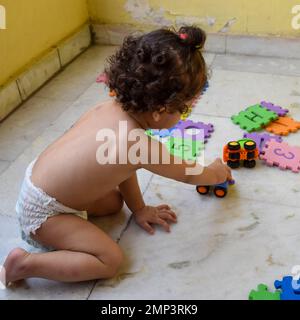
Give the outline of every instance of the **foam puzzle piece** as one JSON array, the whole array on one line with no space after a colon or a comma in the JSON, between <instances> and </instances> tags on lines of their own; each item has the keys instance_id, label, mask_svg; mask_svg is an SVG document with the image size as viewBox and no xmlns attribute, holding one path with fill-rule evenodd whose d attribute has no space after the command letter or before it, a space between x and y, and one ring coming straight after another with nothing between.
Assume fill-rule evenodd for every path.
<instances>
[{"instance_id":1,"label":"foam puzzle piece","mask_svg":"<svg viewBox=\"0 0 300 320\"><path fill-rule=\"evenodd\" d=\"M281 289L280 298L282 300L300 300L300 292L295 292L295 291L292 286L293 277L291 276L285 276L281 281L277 280L274 283L275 288L277 289Z\"/></svg>"},{"instance_id":2,"label":"foam puzzle piece","mask_svg":"<svg viewBox=\"0 0 300 320\"><path fill-rule=\"evenodd\" d=\"M191 106L189 106L187 112L183 113L181 116L181 120L185 120L191 115L193 106L194 106L194 104Z\"/></svg>"},{"instance_id":3,"label":"foam puzzle piece","mask_svg":"<svg viewBox=\"0 0 300 320\"><path fill-rule=\"evenodd\" d=\"M291 133L297 132L300 128L300 122L296 121L292 118L288 117L284 116L286 117L280 117L275 121L268 125L265 129L269 132L279 135L283 135L285 136Z\"/></svg>"},{"instance_id":4,"label":"foam puzzle piece","mask_svg":"<svg viewBox=\"0 0 300 320\"><path fill-rule=\"evenodd\" d=\"M165 129L148 129L146 130L146 134L150 135L151 136L159 136L161 138L167 137L171 135L172 131L176 130L175 129L175 127L171 127L173 128Z\"/></svg>"},{"instance_id":5,"label":"foam puzzle piece","mask_svg":"<svg viewBox=\"0 0 300 320\"><path fill-rule=\"evenodd\" d=\"M245 133L243 137L255 141L258 148L260 152L262 151L265 145L265 143L271 140L274 140L278 142L282 142L282 137L268 134L266 133Z\"/></svg>"},{"instance_id":6,"label":"foam puzzle piece","mask_svg":"<svg viewBox=\"0 0 300 320\"><path fill-rule=\"evenodd\" d=\"M263 107L270 111L276 112L275 113L279 116L284 116L290 111L287 109L285 109L279 106L275 105L272 103L264 101L263 101L259 104Z\"/></svg>"},{"instance_id":7,"label":"foam puzzle piece","mask_svg":"<svg viewBox=\"0 0 300 320\"><path fill-rule=\"evenodd\" d=\"M272 121L276 120L279 116L274 112L270 111L262 107L262 106L258 104L248 107L246 110L239 112L239 114L231 117L232 121L236 124L241 126L240 127L248 132L256 131L267 125Z\"/></svg>"},{"instance_id":8,"label":"foam puzzle piece","mask_svg":"<svg viewBox=\"0 0 300 320\"><path fill-rule=\"evenodd\" d=\"M195 161L200 154L201 152L204 148L204 143L200 141L196 140L188 139L183 139L174 137L170 137L170 139L166 142L166 146L170 153L171 154L182 159L187 160L191 160Z\"/></svg>"},{"instance_id":9,"label":"foam puzzle piece","mask_svg":"<svg viewBox=\"0 0 300 320\"><path fill-rule=\"evenodd\" d=\"M249 295L249 300L280 300L280 291L272 292L269 291L267 285L263 284L259 284L257 287L257 292L256 290L252 290Z\"/></svg>"},{"instance_id":10,"label":"foam puzzle piece","mask_svg":"<svg viewBox=\"0 0 300 320\"><path fill-rule=\"evenodd\" d=\"M283 170L289 169L296 173L300 172L300 147L291 146L284 142L280 143L276 141L272 140L267 142L263 149L262 154L260 158L265 161L267 165L272 166L277 166Z\"/></svg>"},{"instance_id":11,"label":"foam puzzle piece","mask_svg":"<svg viewBox=\"0 0 300 320\"><path fill-rule=\"evenodd\" d=\"M198 140L206 142L209 137L211 137L211 133L214 132L214 128L213 124L206 124L202 122L195 122L191 120L187 120L185 121L179 121L179 122L175 127L177 130L172 131L172 136L179 138L185 137L190 138L194 140ZM187 129L198 129L199 131L200 132L190 135Z\"/></svg>"}]
</instances>

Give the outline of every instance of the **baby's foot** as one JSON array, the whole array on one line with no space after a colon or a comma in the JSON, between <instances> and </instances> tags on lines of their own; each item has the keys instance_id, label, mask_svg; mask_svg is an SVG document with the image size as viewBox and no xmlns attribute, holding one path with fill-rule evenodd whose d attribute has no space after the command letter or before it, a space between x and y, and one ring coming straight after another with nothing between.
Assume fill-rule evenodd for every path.
<instances>
[{"instance_id":1,"label":"baby's foot","mask_svg":"<svg viewBox=\"0 0 300 320\"><path fill-rule=\"evenodd\" d=\"M3 266L2 272L2 276L4 271L4 285L6 286L12 283L16 282L25 278L26 274L25 275L26 265L26 258L31 254L26 251L20 248L16 248L11 251L7 257L5 262ZM3 275L0 279L3 281Z\"/></svg>"}]
</instances>

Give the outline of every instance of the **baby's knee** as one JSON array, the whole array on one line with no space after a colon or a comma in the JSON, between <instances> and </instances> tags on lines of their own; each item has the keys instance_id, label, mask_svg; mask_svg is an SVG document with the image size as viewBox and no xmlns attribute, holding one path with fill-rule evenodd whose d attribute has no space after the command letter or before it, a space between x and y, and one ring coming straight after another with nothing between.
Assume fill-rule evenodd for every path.
<instances>
[{"instance_id":1,"label":"baby's knee","mask_svg":"<svg viewBox=\"0 0 300 320\"><path fill-rule=\"evenodd\" d=\"M124 256L122 251L120 247L116 244L110 251L108 255L105 257L105 261L104 261L100 258L105 264L107 268L106 278L111 278L115 276L119 270L124 260Z\"/></svg>"}]
</instances>

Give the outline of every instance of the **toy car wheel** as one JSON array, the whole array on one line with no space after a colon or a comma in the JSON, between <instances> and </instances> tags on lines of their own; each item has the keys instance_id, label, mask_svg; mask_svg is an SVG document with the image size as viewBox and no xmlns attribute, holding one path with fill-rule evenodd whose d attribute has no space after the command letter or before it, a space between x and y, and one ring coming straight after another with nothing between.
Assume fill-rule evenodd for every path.
<instances>
[{"instance_id":1,"label":"toy car wheel","mask_svg":"<svg viewBox=\"0 0 300 320\"><path fill-rule=\"evenodd\" d=\"M250 141L246 141L244 144L244 146L245 150L250 151L254 151L256 148L256 142L252 140L248 140Z\"/></svg>"},{"instance_id":2,"label":"toy car wheel","mask_svg":"<svg viewBox=\"0 0 300 320\"><path fill-rule=\"evenodd\" d=\"M238 161L234 161L228 160L227 163L228 166L233 169L239 168L240 164L240 162Z\"/></svg>"},{"instance_id":3,"label":"toy car wheel","mask_svg":"<svg viewBox=\"0 0 300 320\"><path fill-rule=\"evenodd\" d=\"M227 144L229 150L232 151L236 151L240 150L240 144L236 141L232 141Z\"/></svg>"},{"instance_id":4,"label":"toy car wheel","mask_svg":"<svg viewBox=\"0 0 300 320\"><path fill-rule=\"evenodd\" d=\"M224 198L227 194L227 189L225 189L221 187L215 187L214 189L214 193L216 197L220 198Z\"/></svg>"},{"instance_id":5,"label":"toy car wheel","mask_svg":"<svg viewBox=\"0 0 300 320\"><path fill-rule=\"evenodd\" d=\"M255 156L255 151L251 151L247 153L247 160L254 160Z\"/></svg>"},{"instance_id":6,"label":"toy car wheel","mask_svg":"<svg viewBox=\"0 0 300 320\"><path fill-rule=\"evenodd\" d=\"M229 152L228 157L230 160L240 160L240 153L238 152Z\"/></svg>"},{"instance_id":7,"label":"toy car wheel","mask_svg":"<svg viewBox=\"0 0 300 320\"><path fill-rule=\"evenodd\" d=\"M245 160L244 163L244 167L249 168L254 168L256 165L256 161L254 160Z\"/></svg>"},{"instance_id":8,"label":"toy car wheel","mask_svg":"<svg viewBox=\"0 0 300 320\"><path fill-rule=\"evenodd\" d=\"M204 195L208 194L209 192L209 186L197 186L196 189L199 194Z\"/></svg>"}]
</instances>

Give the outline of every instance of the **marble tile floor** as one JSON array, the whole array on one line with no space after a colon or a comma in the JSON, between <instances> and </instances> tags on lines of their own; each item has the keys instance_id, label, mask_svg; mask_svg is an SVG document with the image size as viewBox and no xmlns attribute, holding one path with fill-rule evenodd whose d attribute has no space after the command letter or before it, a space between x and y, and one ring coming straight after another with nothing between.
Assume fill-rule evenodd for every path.
<instances>
[{"instance_id":1,"label":"marble tile floor","mask_svg":"<svg viewBox=\"0 0 300 320\"><path fill-rule=\"evenodd\" d=\"M134 223L126 206L116 217L92 219L94 223L110 234L120 244L127 258L115 279L104 281L94 281L76 284L67 284L32 278L18 288L0 291L0 299L247 299L249 291L262 281L271 287L274 280L290 272L292 267L299 263L298 245L300 241L298 225L300 221L300 182L298 174L267 167L260 162L255 170L238 169L233 173L237 182L226 199L221 200L210 197L200 197L192 186L160 177L144 170L137 172L146 203L153 205L168 203L178 215L178 223L173 225L170 235L158 228L154 236L148 235ZM108 90L94 81L103 70L106 59L118 47L112 46L93 46L49 82L0 125L0 265L13 247L18 246L33 250L20 239L14 208L18 191L27 165L33 159L66 130L86 111L98 102L108 99ZM293 117L300 120L300 77L299 70L300 60L227 55L204 54L211 71L210 88L198 103L190 119L213 123L216 129L205 148L206 163L220 156L223 145L230 140L242 137L243 131L231 123L230 116L249 106L263 100L268 100L289 108ZM300 132L283 139L294 145L300 145Z\"/></svg>"}]
</instances>

